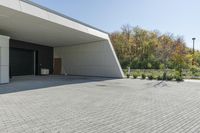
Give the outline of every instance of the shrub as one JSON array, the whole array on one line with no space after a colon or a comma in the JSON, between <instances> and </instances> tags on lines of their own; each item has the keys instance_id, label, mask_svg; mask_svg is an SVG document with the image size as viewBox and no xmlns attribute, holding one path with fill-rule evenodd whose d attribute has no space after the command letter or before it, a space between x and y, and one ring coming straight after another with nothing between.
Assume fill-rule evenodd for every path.
<instances>
[{"instance_id":1,"label":"shrub","mask_svg":"<svg viewBox=\"0 0 200 133\"><path fill-rule=\"evenodd\" d=\"M181 73L179 71L175 71L175 77L181 76Z\"/></svg>"},{"instance_id":2,"label":"shrub","mask_svg":"<svg viewBox=\"0 0 200 133\"><path fill-rule=\"evenodd\" d=\"M153 74L153 79L156 80L158 76L158 74Z\"/></svg>"},{"instance_id":3,"label":"shrub","mask_svg":"<svg viewBox=\"0 0 200 133\"><path fill-rule=\"evenodd\" d=\"M177 82L178 81L183 81L183 77L181 75L179 71L176 71L174 76Z\"/></svg>"},{"instance_id":4,"label":"shrub","mask_svg":"<svg viewBox=\"0 0 200 133\"><path fill-rule=\"evenodd\" d=\"M165 71L163 74L163 78L162 76L163 80L167 80L167 73Z\"/></svg>"},{"instance_id":5,"label":"shrub","mask_svg":"<svg viewBox=\"0 0 200 133\"><path fill-rule=\"evenodd\" d=\"M182 81L183 81L183 77L181 76L176 76L176 81L179 81L177 82Z\"/></svg>"},{"instance_id":6,"label":"shrub","mask_svg":"<svg viewBox=\"0 0 200 133\"><path fill-rule=\"evenodd\" d=\"M173 80L174 77L171 75L167 75L166 78L166 80L170 81Z\"/></svg>"},{"instance_id":7,"label":"shrub","mask_svg":"<svg viewBox=\"0 0 200 133\"><path fill-rule=\"evenodd\" d=\"M163 80L163 77L159 75L157 78L157 80Z\"/></svg>"},{"instance_id":8,"label":"shrub","mask_svg":"<svg viewBox=\"0 0 200 133\"><path fill-rule=\"evenodd\" d=\"M192 71L193 76L199 76L199 74L198 74L200 71L200 69L198 67L192 66L190 69L191 73Z\"/></svg>"},{"instance_id":9,"label":"shrub","mask_svg":"<svg viewBox=\"0 0 200 133\"><path fill-rule=\"evenodd\" d=\"M127 74L127 78L130 78L130 74Z\"/></svg>"},{"instance_id":10,"label":"shrub","mask_svg":"<svg viewBox=\"0 0 200 133\"><path fill-rule=\"evenodd\" d=\"M138 75L138 73L133 73L133 78L136 79L137 79Z\"/></svg>"},{"instance_id":11,"label":"shrub","mask_svg":"<svg viewBox=\"0 0 200 133\"><path fill-rule=\"evenodd\" d=\"M146 79L146 75L144 74L140 75L142 76L142 79Z\"/></svg>"},{"instance_id":12,"label":"shrub","mask_svg":"<svg viewBox=\"0 0 200 133\"><path fill-rule=\"evenodd\" d=\"M148 79L151 80L155 79L154 78L153 75L148 75Z\"/></svg>"}]
</instances>

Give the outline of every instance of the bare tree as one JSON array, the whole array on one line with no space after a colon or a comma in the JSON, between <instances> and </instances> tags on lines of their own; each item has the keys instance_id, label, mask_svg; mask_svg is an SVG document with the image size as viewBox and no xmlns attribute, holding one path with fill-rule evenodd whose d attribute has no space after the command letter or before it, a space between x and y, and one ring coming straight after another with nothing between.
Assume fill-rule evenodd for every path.
<instances>
[{"instance_id":1,"label":"bare tree","mask_svg":"<svg viewBox=\"0 0 200 133\"><path fill-rule=\"evenodd\" d=\"M130 40L131 33L133 28L128 24L127 25L123 25L121 28L123 36L124 35L125 35L127 42L127 44Z\"/></svg>"}]
</instances>

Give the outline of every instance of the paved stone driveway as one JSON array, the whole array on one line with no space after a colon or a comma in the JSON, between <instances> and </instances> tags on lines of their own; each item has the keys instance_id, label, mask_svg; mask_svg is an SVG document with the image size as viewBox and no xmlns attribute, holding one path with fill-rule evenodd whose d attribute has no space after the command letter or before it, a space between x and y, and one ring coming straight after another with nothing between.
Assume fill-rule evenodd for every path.
<instances>
[{"instance_id":1,"label":"paved stone driveway","mask_svg":"<svg viewBox=\"0 0 200 133\"><path fill-rule=\"evenodd\" d=\"M155 81L129 80L113 80L82 78L49 77L26 77L25 81L23 77L16 79L9 84L0 86L0 133L166 133L196 133L200 132L200 83L194 83L190 82L180 83L172 82L159 84Z\"/></svg>"}]
</instances>

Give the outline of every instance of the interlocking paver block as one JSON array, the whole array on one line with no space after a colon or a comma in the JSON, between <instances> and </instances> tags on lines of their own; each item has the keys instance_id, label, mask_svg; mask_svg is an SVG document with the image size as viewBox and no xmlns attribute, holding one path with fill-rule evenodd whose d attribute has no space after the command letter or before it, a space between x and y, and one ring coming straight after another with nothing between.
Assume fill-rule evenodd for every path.
<instances>
[{"instance_id":1,"label":"interlocking paver block","mask_svg":"<svg viewBox=\"0 0 200 133\"><path fill-rule=\"evenodd\" d=\"M116 80L96 78L67 77L61 76L35 77L18 77L13 79L10 84L4 85L0 85L0 133L82 133L196 133L200 132L200 83L185 82L181 83L171 82L167 82L159 85L157 81L136 80L114 79Z\"/></svg>"}]
</instances>

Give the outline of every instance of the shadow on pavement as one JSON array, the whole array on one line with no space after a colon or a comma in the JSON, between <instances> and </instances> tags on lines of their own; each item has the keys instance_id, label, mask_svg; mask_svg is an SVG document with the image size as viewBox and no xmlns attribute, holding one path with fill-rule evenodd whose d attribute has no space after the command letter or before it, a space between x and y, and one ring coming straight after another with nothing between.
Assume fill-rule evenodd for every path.
<instances>
[{"instance_id":1,"label":"shadow on pavement","mask_svg":"<svg viewBox=\"0 0 200 133\"><path fill-rule=\"evenodd\" d=\"M21 76L17 77L13 77L10 82L11 83L7 84L0 85L0 94L14 93L17 92L32 90L48 88L48 87L52 87L66 85L75 84L79 84L92 82L96 82L108 80L113 80L113 78L108 78L90 77L89 77L71 76Z\"/></svg>"}]
</instances>

